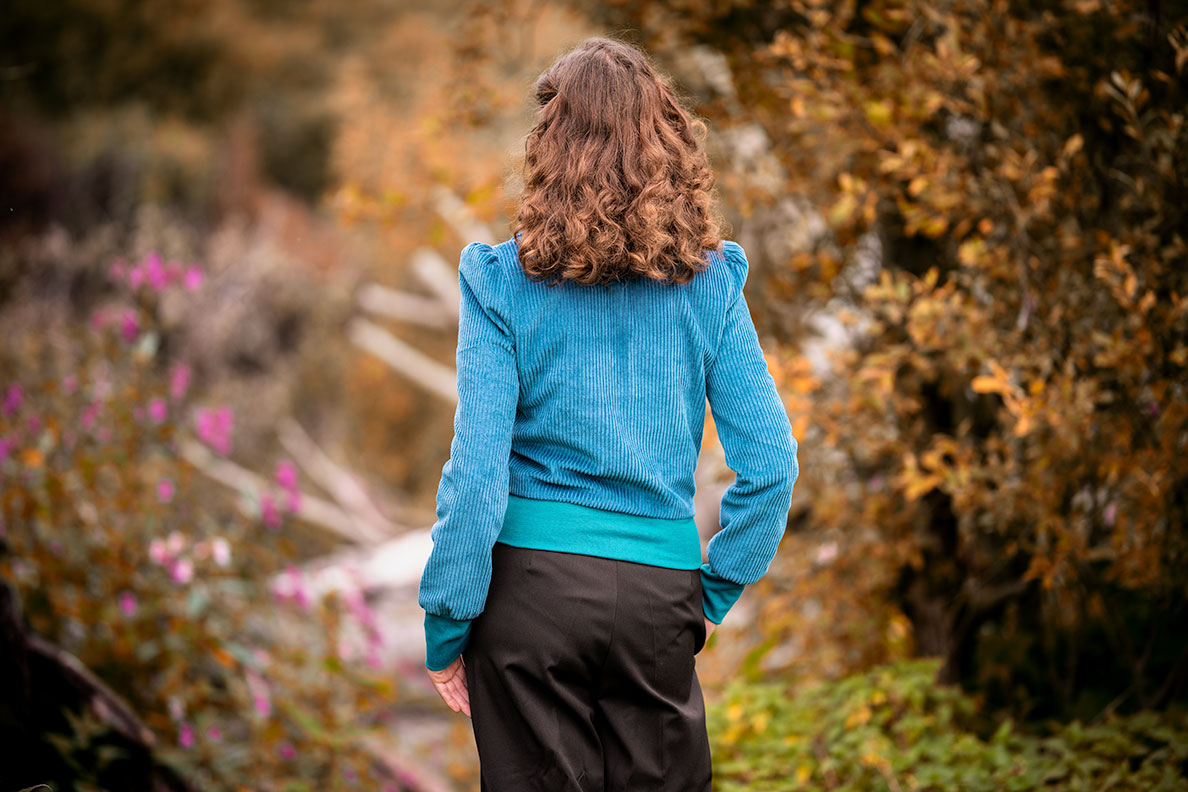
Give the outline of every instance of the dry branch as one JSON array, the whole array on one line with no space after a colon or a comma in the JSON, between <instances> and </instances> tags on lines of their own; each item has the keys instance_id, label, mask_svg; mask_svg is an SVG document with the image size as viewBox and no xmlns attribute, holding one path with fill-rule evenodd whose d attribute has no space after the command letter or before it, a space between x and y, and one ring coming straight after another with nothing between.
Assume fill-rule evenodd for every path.
<instances>
[{"instance_id":1,"label":"dry branch","mask_svg":"<svg viewBox=\"0 0 1188 792\"><path fill-rule=\"evenodd\" d=\"M348 335L352 343L374 354L394 369L425 389L450 402L457 402L456 373L452 367L443 365L373 322L360 318L355 318L350 323Z\"/></svg>"},{"instance_id":2,"label":"dry branch","mask_svg":"<svg viewBox=\"0 0 1188 792\"><path fill-rule=\"evenodd\" d=\"M307 474L316 482L349 514L358 522L365 523L381 536L391 536L404 532L402 528L393 524L378 509L358 479L336 463L312 440L296 420L290 418L284 418L279 429L281 443Z\"/></svg>"},{"instance_id":3,"label":"dry branch","mask_svg":"<svg viewBox=\"0 0 1188 792\"><path fill-rule=\"evenodd\" d=\"M266 479L227 460L218 457L198 442L190 439L183 439L179 446L181 455L205 475L245 495L251 492L271 491L277 489ZM336 505L319 497L302 493L300 519L325 528L352 542L361 543L376 543L385 537L368 523L357 520ZM249 507L245 497L237 500L238 509L249 518L257 516Z\"/></svg>"},{"instance_id":4,"label":"dry branch","mask_svg":"<svg viewBox=\"0 0 1188 792\"><path fill-rule=\"evenodd\" d=\"M445 328L457 322L457 307L446 305L438 299L395 290L375 284L364 284L359 290L356 297L358 305L363 309L372 313L433 328Z\"/></svg>"}]
</instances>

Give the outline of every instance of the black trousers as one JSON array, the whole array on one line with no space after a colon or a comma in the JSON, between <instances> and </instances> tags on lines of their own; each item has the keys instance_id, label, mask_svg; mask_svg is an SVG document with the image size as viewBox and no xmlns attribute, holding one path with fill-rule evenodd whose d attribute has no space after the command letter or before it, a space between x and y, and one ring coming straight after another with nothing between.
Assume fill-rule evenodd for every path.
<instances>
[{"instance_id":1,"label":"black trousers","mask_svg":"<svg viewBox=\"0 0 1188 792\"><path fill-rule=\"evenodd\" d=\"M473 728L479 754L483 792L588 792L658 790L677 792L708 792L711 787L711 762L702 692L695 671L695 657L706 641L699 570L678 570L590 556L513 547L496 542L492 556L493 570L485 611L475 620L464 656Z\"/></svg>"}]
</instances>

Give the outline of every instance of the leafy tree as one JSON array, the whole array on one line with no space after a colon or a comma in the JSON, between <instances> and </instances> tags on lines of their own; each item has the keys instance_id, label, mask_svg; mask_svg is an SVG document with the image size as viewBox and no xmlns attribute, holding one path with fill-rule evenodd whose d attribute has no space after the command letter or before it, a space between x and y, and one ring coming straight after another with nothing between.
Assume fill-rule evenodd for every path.
<instances>
[{"instance_id":1,"label":"leafy tree","mask_svg":"<svg viewBox=\"0 0 1188 792\"><path fill-rule=\"evenodd\" d=\"M664 57L704 42L727 54L738 101L714 100L703 109L723 126L742 121L759 124L788 176L772 196L801 195L822 209L830 234L776 262L767 285L781 314L810 314L836 295L854 306L840 316L854 331L854 343L837 353L834 371L796 404L808 408L799 498L810 502L812 524L853 537L872 529L899 579L885 591L911 620L917 653L944 657L942 681L962 680L1022 714L1090 717L1114 708L1163 707L1187 694L1188 652L1180 627L1188 614L1188 409L1185 390L1188 356L1188 95L1188 11L1181 3L1005 0L832 2L797 0L778 6L727 1L715 3L606 3L601 17L609 26L639 30L642 43ZM854 264L873 243L881 270L869 283L853 278ZM801 325L783 335L793 349L804 338Z\"/></svg>"}]
</instances>

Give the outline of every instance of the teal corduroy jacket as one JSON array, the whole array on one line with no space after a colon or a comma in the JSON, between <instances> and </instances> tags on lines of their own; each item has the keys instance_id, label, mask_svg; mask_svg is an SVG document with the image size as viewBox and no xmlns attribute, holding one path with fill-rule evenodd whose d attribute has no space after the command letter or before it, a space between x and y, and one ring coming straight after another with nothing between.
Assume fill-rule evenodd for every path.
<instances>
[{"instance_id":1,"label":"teal corduroy jacket","mask_svg":"<svg viewBox=\"0 0 1188 792\"><path fill-rule=\"evenodd\" d=\"M641 279L591 287L567 281L551 286L528 279L519 264L515 237L496 245L474 242L462 249L459 267L461 298L456 360L458 397L450 455L442 469L430 555L420 581L419 603L425 612L426 666L437 671L449 665L465 648L472 622L484 610L491 574L493 543L600 556L679 569L700 569L706 618L719 624L746 587L767 573L783 534L798 473L797 442L763 354L743 291L749 268L743 247L732 241L706 254L710 266L684 285ZM694 516L694 474L702 441L707 401L728 465L737 476L721 498L719 529L707 543L704 563Z\"/></svg>"}]
</instances>

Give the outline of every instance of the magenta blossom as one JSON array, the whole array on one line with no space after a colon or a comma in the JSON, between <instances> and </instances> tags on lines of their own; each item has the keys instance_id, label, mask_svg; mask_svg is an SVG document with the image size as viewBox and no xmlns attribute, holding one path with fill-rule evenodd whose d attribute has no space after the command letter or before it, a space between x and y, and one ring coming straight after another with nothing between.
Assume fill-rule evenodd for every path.
<instances>
[{"instance_id":1,"label":"magenta blossom","mask_svg":"<svg viewBox=\"0 0 1188 792\"><path fill-rule=\"evenodd\" d=\"M128 309L123 315L121 319L121 333L125 341L130 342L135 340L139 332L139 319L137 313L134 309Z\"/></svg>"},{"instance_id":2,"label":"magenta blossom","mask_svg":"<svg viewBox=\"0 0 1188 792\"><path fill-rule=\"evenodd\" d=\"M263 493L260 499L261 519L266 526L273 529L279 528L281 524L281 516L278 510L271 494L267 493Z\"/></svg>"},{"instance_id":3,"label":"magenta blossom","mask_svg":"<svg viewBox=\"0 0 1188 792\"><path fill-rule=\"evenodd\" d=\"M137 606L137 602L134 594L127 590L123 590L119 595L118 600L118 604L121 611L125 616L130 617L134 615Z\"/></svg>"},{"instance_id":4,"label":"magenta blossom","mask_svg":"<svg viewBox=\"0 0 1188 792\"><path fill-rule=\"evenodd\" d=\"M163 565L168 562L170 555L164 542L160 538L155 538L150 541L149 550L149 558L156 563Z\"/></svg>"},{"instance_id":5,"label":"magenta blossom","mask_svg":"<svg viewBox=\"0 0 1188 792\"><path fill-rule=\"evenodd\" d=\"M4 461L15 447L15 443L5 437L0 439L0 462Z\"/></svg>"},{"instance_id":6,"label":"magenta blossom","mask_svg":"<svg viewBox=\"0 0 1188 792\"><path fill-rule=\"evenodd\" d=\"M230 453L231 447L231 435L233 427L233 414L229 407L224 406L215 409L199 408L195 414L198 435L201 440L216 451L224 456Z\"/></svg>"},{"instance_id":7,"label":"magenta blossom","mask_svg":"<svg viewBox=\"0 0 1188 792\"><path fill-rule=\"evenodd\" d=\"M181 398L186 392L190 383L192 373L190 367L184 364L178 364L173 367L170 378L170 391L171 395L175 400Z\"/></svg>"},{"instance_id":8,"label":"magenta blossom","mask_svg":"<svg viewBox=\"0 0 1188 792\"><path fill-rule=\"evenodd\" d=\"M155 397L149 401L148 409L149 415L154 423L159 424L163 422L167 416L167 403L162 397Z\"/></svg>"},{"instance_id":9,"label":"magenta blossom","mask_svg":"<svg viewBox=\"0 0 1188 792\"><path fill-rule=\"evenodd\" d=\"M203 273L201 269L195 266L191 266L186 269L183 278L183 284L186 290L193 292L198 290L202 287L203 279Z\"/></svg>"},{"instance_id":10,"label":"magenta blossom","mask_svg":"<svg viewBox=\"0 0 1188 792\"><path fill-rule=\"evenodd\" d=\"M161 258L159 254L155 252L150 252L142 262L141 267L144 272L144 276L149 286L153 289L159 291L165 288L168 282L166 271Z\"/></svg>"},{"instance_id":11,"label":"magenta blossom","mask_svg":"<svg viewBox=\"0 0 1188 792\"><path fill-rule=\"evenodd\" d=\"M84 429L90 429L96 421L99 413L102 408L102 402L97 400L90 403L83 411L80 422Z\"/></svg>"},{"instance_id":12,"label":"magenta blossom","mask_svg":"<svg viewBox=\"0 0 1188 792\"><path fill-rule=\"evenodd\" d=\"M6 416L13 414L19 409L22 402L22 390L19 384L11 383L6 391L0 411Z\"/></svg>"},{"instance_id":13,"label":"magenta blossom","mask_svg":"<svg viewBox=\"0 0 1188 792\"><path fill-rule=\"evenodd\" d=\"M102 309L97 309L92 314L90 320L90 325L93 330L97 331L106 326L108 319L107 313Z\"/></svg>"},{"instance_id":14,"label":"magenta blossom","mask_svg":"<svg viewBox=\"0 0 1188 792\"><path fill-rule=\"evenodd\" d=\"M289 512L293 514L299 513L301 501L301 493L293 491L286 493L285 509Z\"/></svg>"},{"instance_id":15,"label":"magenta blossom","mask_svg":"<svg viewBox=\"0 0 1188 792\"><path fill-rule=\"evenodd\" d=\"M170 563L170 574L171 578L175 583L182 584L188 583L193 577L193 565L191 561L187 559L177 559Z\"/></svg>"},{"instance_id":16,"label":"magenta blossom","mask_svg":"<svg viewBox=\"0 0 1188 792\"><path fill-rule=\"evenodd\" d=\"M293 760L296 756L296 750L292 744L286 741L279 744L278 750L282 758L288 760Z\"/></svg>"},{"instance_id":17,"label":"magenta blossom","mask_svg":"<svg viewBox=\"0 0 1188 792\"><path fill-rule=\"evenodd\" d=\"M194 745L195 734L192 725L188 722L183 722L179 728L179 744L184 748L190 748Z\"/></svg>"},{"instance_id":18,"label":"magenta blossom","mask_svg":"<svg viewBox=\"0 0 1188 792\"><path fill-rule=\"evenodd\" d=\"M276 466L275 479L277 484L287 491L295 491L297 488L297 470L293 462L287 460L283 460Z\"/></svg>"},{"instance_id":19,"label":"magenta blossom","mask_svg":"<svg viewBox=\"0 0 1188 792\"><path fill-rule=\"evenodd\" d=\"M225 567L229 565L231 558L231 552L229 543L222 537L215 537L211 543L212 556L215 562L220 566Z\"/></svg>"},{"instance_id":20,"label":"magenta blossom","mask_svg":"<svg viewBox=\"0 0 1188 792\"><path fill-rule=\"evenodd\" d=\"M160 502L165 503L170 502L173 498L175 490L173 482L168 478L161 478L157 485L157 497Z\"/></svg>"}]
</instances>

